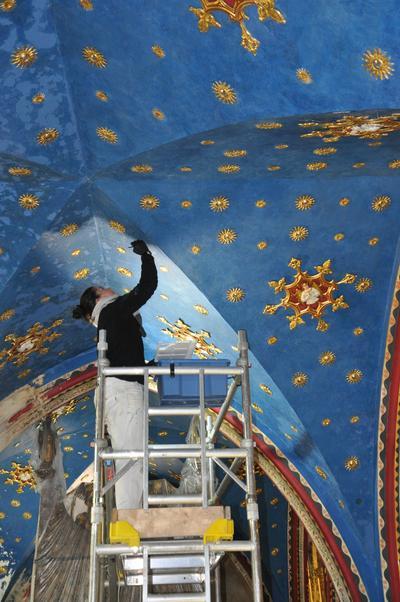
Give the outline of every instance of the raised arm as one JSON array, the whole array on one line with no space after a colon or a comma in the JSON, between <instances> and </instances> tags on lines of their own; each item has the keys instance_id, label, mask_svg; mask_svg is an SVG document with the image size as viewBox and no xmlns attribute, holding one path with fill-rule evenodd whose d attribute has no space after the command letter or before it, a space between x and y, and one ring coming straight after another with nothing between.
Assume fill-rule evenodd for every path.
<instances>
[{"instance_id":1,"label":"raised arm","mask_svg":"<svg viewBox=\"0 0 400 602\"><path fill-rule=\"evenodd\" d=\"M157 270L155 264L154 259L145 242L138 240L131 245L135 253L141 256L142 261L140 281L134 289L120 298L121 302L133 313L143 306L153 294L157 287L158 282L157 275Z\"/></svg>"}]
</instances>

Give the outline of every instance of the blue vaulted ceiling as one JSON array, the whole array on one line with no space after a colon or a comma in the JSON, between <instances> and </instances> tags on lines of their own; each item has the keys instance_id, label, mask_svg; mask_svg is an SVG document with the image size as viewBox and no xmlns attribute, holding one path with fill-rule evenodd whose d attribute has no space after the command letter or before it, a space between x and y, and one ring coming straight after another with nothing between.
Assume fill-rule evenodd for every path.
<instances>
[{"instance_id":1,"label":"blue vaulted ceiling","mask_svg":"<svg viewBox=\"0 0 400 602\"><path fill-rule=\"evenodd\" d=\"M12 392L42 374L46 380L69 362L78 366L82 352L94 358L94 329L71 320L70 311L84 288L94 282L108 284L120 293L138 279L138 262L129 254L128 241L141 235L152 244L161 270L159 290L143 312L148 333L146 353L151 358L166 322L181 319L194 331L207 330L211 341L234 361L235 329L247 329L253 355L254 423L275 443L315 489L343 535L373 601L382 599L375 491L379 395L388 317L398 259L398 189L400 124L396 1L336 1L316 6L304 0L275 0L287 23L258 20L255 2L248 5L246 26L261 43L255 56L241 46L241 28L222 11L214 14L223 27L200 33L191 3L180 0L121 3L79 0L71 2L0 2L2 90L0 122L1 257L0 355L4 417L12 416ZM296 272L287 265L294 256L310 274L330 258L332 274L326 277L339 282L346 273L358 276L354 282L339 285L336 296L343 294L349 308L324 314L328 330L316 330L317 321L306 315L304 323L291 331L284 307L271 315L263 313L264 306L278 303L283 295L267 284L285 277L288 285ZM20 365L23 339L37 322L44 353L30 352ZM11 63L15 52L25 45L37 50L37 60L23 69ZM44 145L37 141L45 128L54 128L58 137ZM83 58L84 48L96 49L98 68ZM13 450L9 446L2 457L2 467L9 468ZM1 498L5 514L14 492ZM374 54L375 61L368 71L368 52ZM17 517L6 532L19 529ZM239 0L219 4L239 7ZM13 553L17 563L22 557L16 548Z\"/></svg>"}]
</instances>

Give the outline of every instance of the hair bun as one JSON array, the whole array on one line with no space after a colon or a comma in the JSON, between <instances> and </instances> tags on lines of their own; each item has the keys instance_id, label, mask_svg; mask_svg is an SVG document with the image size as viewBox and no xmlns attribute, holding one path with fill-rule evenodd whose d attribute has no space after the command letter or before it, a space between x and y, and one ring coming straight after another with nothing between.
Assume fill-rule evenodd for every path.
<instances>
[{"instance_id":1,"label":"hair bun","mask_svg":"<svg viewBox=\"0 0 400 602\"><path fill-rule=\"evenodd\" d=\"M76 305L72 312L73 319L83 319L85 315L84 311L81 305Z\"/></svg>"}]
</instances>

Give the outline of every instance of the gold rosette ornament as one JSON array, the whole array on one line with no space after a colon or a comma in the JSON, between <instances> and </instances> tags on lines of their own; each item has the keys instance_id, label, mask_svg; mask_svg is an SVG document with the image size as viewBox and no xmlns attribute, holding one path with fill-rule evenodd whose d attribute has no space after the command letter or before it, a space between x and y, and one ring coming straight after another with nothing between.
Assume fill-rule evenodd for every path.
<instances>
[{"instance_id":1,"label":"gold rosette ornament","mask_svg":"<svg viewBox=\"0 0 400 602\"><path fill-rule=\"evenodd\" d=\"M340 309L345 309L349 307L342 294L335 298L334 293L341 284L353 284L357 277L353 274L346 274L340 281L328 280L326 276L332 273L331 266L331 260L327 260L323 263L315 267L316 272L313 276L301 269L301 261L293 257L288 265L296 272L292 282L288 285L284 277L279 280L267 282L276 294L281 293L286 294L277 305L266 305L263 311L264 314L273 315L282 307L293 311L292 315L287 316L291 330L305 323L304 316L309 315L313 318L318 320L316 329L322 332L326 331L329 326L323 317L328 306L335 312Z\"/></svg>"},{"instance_id":2,"label":"gold rosette ornament","mask_svg":"<svg viewBox=\"0 0 400 602\"><path fill-rule=\"evenodd\" d=\"M259 39L254 38L246 27L245 22L248 18L244 11L247 6L252 5L257 7L259 21L265 21L270 19L280 24L286 23L285 16L275 7L275 0L231 0L228 2L225 0L200 0L202 7L195 7L191 6L189 9L198 19L198 26L200 31L204 33L208 31L210 27L221 28L221 24L214 15L217 11L223 12L228 15L231 21L235 22L240 26L242 34L241 40L241 44L243 48L255 55L259 47L260 43Z\"/></svg>"}]
</instances>

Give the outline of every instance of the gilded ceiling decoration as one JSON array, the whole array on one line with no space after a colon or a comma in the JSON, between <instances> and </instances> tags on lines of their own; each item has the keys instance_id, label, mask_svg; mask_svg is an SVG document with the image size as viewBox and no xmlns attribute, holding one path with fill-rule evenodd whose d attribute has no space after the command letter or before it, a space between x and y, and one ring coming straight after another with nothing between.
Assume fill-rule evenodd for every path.
<instances>
[{"instance_id":1,"label":"gilded ceiling decoration","mask_svg":"<svg viewBox=\"0 0 400 602\"><path fill-rule=\"evenodd\" d=\"M74 272L74 279L78 280L82 280L87 278L89 276L90 272L89 268L85 267L86 268L83 268Z\"/></svg>"},{"instance_id":2,"label":"gilded ceiling decoration","mask_svg":"<svg viewBox=\"0 0 400 602\"><path fill-rule=\"evenodd\" d=\"M259 241L257 244L257 248L260 250L264 250L268 247L268 243L265 241Z\"/></svg>"},{"instance_id":3,"label":"gilded ceiling decoration","mask_svg":"<svg viewBox=\"0 0 400 602\"><path fill-rule=\"evenodd\" d=\"M391 199L389 196L385 195L379 195L374 198L371 205L372 209L377 212L380 212L388 208L391 203Z\"/></svg>"},{"instance_id":4,"label":"gilded ceiling decoration","mask_svg":"<svg viewBox=\"0 0 400 602\"><path fill-rule=\"evenodd\" d=\"M219 243L226 245L232 244L237 238L237 234L234 230L229 228L226 228L219 231L217 238Z\"/></svg>"},{"instance_id":5,"label":"gilded ceiling decoration","mask_svg":"<svg viewBox=\"0 0 400 602\"><path fill-rule=\"evenodd\" d=\"M353 471L359 468L360 464L360 461L358 457L354 456L350 456L345 462L345 466L346 470L351 471Z\"/></svg>"},{"instance_id":6,"label":"gilded ceiling decoration","mask_svg":"<svg viewBox=\"0 0 400 602\"><path fill-rule=\"evenodd\" d=\"M20 68L26 68L30 66L37 60L38 54L37 49L29 45L16 49L12 55L11 60L12 64Z\"/></svg>"},{"instance_id":7,"label":"gilded ceiling decoration","mask_svg":"<svg viewBox=\"0 0 400 602\"><path fill-rule=\"evenodd\" d=\"M50 349L47 345L62 336L62 335L54 330L62 324L63 320L56 320L48 327L44 327L41 323L37 322L27 330L26 334L21 336L12 333L5 336L4 341L9 343L9 347L3 348L0 352L0 369L4 367L8 362L18 366L25 364L32 354L37 353L42 355L48 353Z\"/></svg>"},{"instance_id":8,"label":"gilded ceiling decoration","mask_svg":"<svg viewBox=\"0 0 400 602\"><path fill-rule=\"evenodd\" d=\"M354 136L363 139L378 139L389 134L400 130L400 113L393 113L385 116L371 117L367 115L354 116L356 115L345 115L334 121L322 123L314 122L299 124L299 126L309 128L318 128L300 136L305 138L314 137L324 138L328 142L335 142L344 137L350 137Z\"/></svg>"},{"instance_id":9,"label":"gilded ceiling decoration","mask_svg":"<svg viewBox=\"0 0 400 602\"><path fill-rule=\"evenodd\" d=\"M253 37L246 27L244 23L248 18L244 11L246 7L252 5L257 7L259 20L263 21L270 19L280 24L286 23L286 19L280 11L275 7L275 0L200 0L202 8L192 7L189 9L198 19L198 27L201 32L207 32L210 27L221 28L221 23L215 18L214 14L218 11L226 13L232 21L239 24L242 32L241 44L243 48L255 55L260 44L259 40Z\"/></svg>"},{"instance_id":10,"label":"gilded ceiling decoration","mask_svg":"<svg viewBox=\"0 0 400 602\"><path fill-rule=\"evenodd\" d=\"M400 167L400 160L392 160L388 165L389 168L392 169L399 169Z\"/></svg>"},{"instance_id":11,"label":"gilded ceiling decoration","mask_svg":"<svg viewBox=\"0 0 400 602\"><path fill-rule=\"evenodd\" d=\"M152 114L154 118L161 121L164 120L166 116L165 116L164 112L157 108L153 108L152 110Z\"/></svg>"},{"instance_id":12,"label":"gilded ceiling decoration","mask_svg":"<svg viewBox=\"0 0 400 602\"><path fill-rule=\"evenodd\" d=\"M118 273L123 276L126 277L132 277L133 273L128 269L124 267L119 267L117 268L116 268Z\"/></svg>"},{"instance_id":13,"label":"gilded ceiling decoration","mask_svg":"<svg viewBox=\"0 0 400 602\"><path fill-rule=\"evenodd\" d=\"M236 303L241 301L244 299L245 295L246 294L244 290L238 287L233 287L226 291L226 297L228 301L232 303Z\"/></svg>"},{"instance_id":14,"label":"gilded ceiling decoration","mask_svg":"<svg viewBox=\"0 0 400 602\"><path fill-rule=\"evenodd\" d=\"M217 212L222 212L226 210L229 206L229 201L227 197L222 196L218 196L213 198L212 198L209 204L212 211Z\"/></svg>"},{"instance_id":15,"label":"gilded ceiling decoration","mask_svg":"<svg viewBox=\"0 0 400 602\"><path fill-rule=\"evenodd\" d=\"M153 170L152 166L147 164L136 164L138 165L134 165L130 168L132 172L137 173L151 173Z\"/></svg>"},{"instance_id":16,"label":"gilded ceiling decoration","mask_svg":"<svg viewBox=\"0 0 400 602\"><path fill-rule=\"evenodd\" d=\"M158 208L160 204L159 198L154 195L145 195L140 199L139 203L141 207L142 208L146 210L153 210Z\"/></svg>"},{"instance_id":17,"label":"gilded ceiling decoration","mask_svg":"<svg viewBox=\"0 0 400 602\"><path fill-rule=\"evenodd\" d=\"M5 12L9 12L13 10L16 6L16 0L3 0L0 4L0 9Z\"/></svg>"},{"instance_id":18,"label":"gilded ceiling decoration","mask_svg":"<svg viewBox=\"0 0 400 602\"><path fill-rule=\"evenodd\" d=\"M267 204L265 200L264 199L260 199L255 202L255 206L258 208L264 208L266 205Z\"/></svg>"},{"instance_id":19,"label":"gilded ceiling decoration","mask_svg":"<svg viewBox=\"0 0 400 602\"><path fill-rule=\"evenodd\" d=\"M122 234L125 233L126 229L124 225L119 222L115 220L110 220L109 223L110 228L111 228L117 232Z\"/></svg>"},{"instance_id":20,"label":"gilded ceiling decoration","mask_svg":"<svg viewBox=\"0 0 400 602\"><path fill-rule=\"evenodd\" d=\"M239 165L231 164L223 164L217 167L218 171L221 173L227 174L236 173L240 171L240 167Z\"/></svg>"},{"instance_id":21,"label":"gilded ceiling decoration","mask_svg":"<svg viewBox=\"0 0 400 602\"><path fill-rule=\"evenodd\" d=\"M315 203L315 199L313 196L309 195L301 195L296 198L295 205L298 210L304 211L310 209Z\"/></svg>"},{"instance_id":22,"label":"gilded ceiling decoration","mask_svg":"<svg viewBox=\"0 0 400 602\"><path fill-rule=\"evenodd\" d=\"M355 288L357 292L362 293L366 292L367 291L371 288L373 284L371 279L364 277L363 278L359 278L355 284Z\"/></svg>"},{"instance_id":23,"label":"gilded ceiling decoration","mask_svg":"<svg viewBox=\"0 0 400 602\"><path fill-rule=\"evenodd\" d=\"M0 469L0 474L7 475L7 477L4 482L7 485L18 485L17 489L17 493L23 493L26 487L34 491L36 487L36 481L34 473L32 466L28 464L24 466L19 463L13 462L12 461L10 470Z\"/></svg>"},{"instance_id":24,"label":"gilded ceiling decoration","mask_svg":"<svg viewBox=\"0 0 400 602\"><path fill-rule=\"evenodd\" d=\"M39 92L32 97L32 103L35 104L41 104L43 103L45 99L45 95L43 92Z\"/></svg>"},{"instance_id":25,"label":"gilded ceiling decoration","mask_svg":"<svg viewBox=\"0 0 400 602\"><path fill-rule=\"evenodd\" d=\"M16 176L27 176L32 174L32 170L28 168L18 167L14 166L16 167L10 167L7 172L11 175Z\"/></svg>"},{"instance_id":26,"label":"gilded ceiling decoration","mask_svg":"<svg viewBox=\"0 0 400 602\"><path fill-rule=\"evenodd\" d=\"M278 122L265 121L256 123L255 127L258 129L265 130L269 130L278 129L283 127L283 124Z\"/></svg>"},{"instance_id":27,"label":"gilded ceiling decoration","mask_svg":"<svg viewBox=\"0 0 400 602\"><path fill-rule=\"evenodd\" d=\"M97 127L96 130L97 136L103 140L111 144L116 144L118 141L118 136L115 131L105 127Z\"/></svg>"},{"instance_id":28,"label":"gilded ceiling decoration","mask_svg":"<svg viewBox=\"0 0 400 602\"><path fill-rule=\"evenodd\" d=\"M304 323L303 316L308 315L318 320L316 330L325 331L329 326L327 322L322 319L328 306L334 311L349 307L342 294L336 298L332 296L341 284L353 284L357 277L353 274L347 274L339 281L327 280L326 276L332 273L331 266L331 260L327 260L323 264L315 266L316 274L310 275L301 269L302 261L293 257L288 264L296 273L291 284L287 284L285 278L275 281L269 281L269 286L273 288L276 294L283 292L285 295L278 305L266 305L263 311L264 314L273 315L282 307L286 310L291 309L294 314L287 316L291 330Z\"/></svg>"},{"instance_id":29,"label":"gilded ceiling decoration","mask_svg":"<svg viewBox=\"0 0 400 602\"><path fill-rule=\"evenodd\" d=\"M196 255L200 253L201 251L201 247L198 245L192 245L191 250L192 253Z\"/></svg>"},{"instance_id":30,"label":"gilded ceiling decoration","mask_svg":"<svg viewBox=\"0 0 400 602\"><path fill-rule=\"evenodd\" d=\"M212 84L212 89L217 99L221 102L227 104L232 104L236 103L237 99L236 93L233 89L228 83L221 81L217 81Z\"/></svg>"},{"instance_id":31,"label":"gilded ceiling decoration","mask_svg":"<svg viewBox=\"0 0 400 602\"><path fill-rule=\"evenodd\" d=\"M7 309L0 314L0 321L5 321L11 319L15 314L16 313L14 309Z\"/></svg>"},{"instance_id":32,"label":"gilded ceiling decoration","mask_svg":"<svg viewBox=\"0 0 400 602\"><path fill-rule=\"evenodd\" d=\"M325 366L333 364L336 360L336 356L334 352L330 351L324 351L319 357L319 363L323 366Z\"/></svg>"},{"instance_id":33,"label":"gilded ceiling decoration","mask_svg":"<svg viewBox=\"0 0 400 602\"><path fill-rule=\"evenodd\" d=\"M292 228L289 234L289 237L294 241L301 241L306 239L309 235L309 231L307 227L303 226L297 226L293 228Z\"/></svg>"},{"instance_id":34,"label":"gilded ceiling decoration","mask_svg":"<svg viewBox=\"0 0 400 602\"><path fill-rule=\"evenodd\" d=\"M308 375L306 373L302 372L297 372L293 375L292 380L292 384L296 387L302 387L306 385L309 379Z\"/></svg>"},{"instance_id":35,"label":"gilded ceiling decoration","mask_svg":"<svg viewBox=\"0 0 400 602\"><path fill-rule=\"evenodd\" d=\"M177 320L173 323L169 322L164 316L158 316L158 319L168 327L162 329L162 332L175 339L183 341L191 340L195 340L196 342L194 353L201 359L205 359L216 355L222 353L222 350L220 349L214 344L207 341L211 336L210 332L204 330L196 331L192 330L190 326L180 319Z\"/></svg>"},{"instance_id":36,"label":"gilded ceiling decoration","mask_svg":"<svg viewBox=\"0 0 400 602\"><path fill-rule=\"evenodd\" d=\"M303 68L298 68L296 71L296 78L304 84L311 84L313 81L311 74L307 69Z\"/></svg>"},{"instance_id":37,"label":"gilded ceiling decoration","mask_svg":"<svg viewBox=\"0 0 400 602\"><path fill-rule=\"evenodd\" d=\"M199 313L203 315L208 315L209 311L203 306L199 304L196 304L193 306L195 310Z\"/></svg>"},{"instance_id":38,"label":"gilded ceiling decoration","mask_svg":"<svg viewBox=\"0 0 400 602\"><path fill-rule=\"evenodd\" d=\"M309 171L319 171L327 168L328 164L325 162L311 162L307 164L306 167Z\"/></svg>"},{"instance_id":39,"label":"gilded ceiling decoration","mask_svg":"<svg viewBox=\"0 0 400 602\"><path fill-rule=\"evenodd\" d=\"M103 54L100 51L93 47L85 47L82 52L84 59L91 65L97 68L105 68L107 65L107 61Z\"/></svg>"},{"instance_id":40,"label":"gilded ceiling decoration","mask_svg":"<svg viewBox=\"0 0 400 602\"><path fill-rule=\"evenodd\" d=\"M180 202L181 206L184 209L188 209L192 207L192 202L189 200L186 199Z\"/></svg>"},{"instance_id":41,"label":"gilded ceiling decoration","mask_svg":"<svg viewBox=\"0 0 400 602\"><path fill-rule=\"evenodd\" d=\"M152 46L152 52L159 58L165 58L165 52L162 47L156 44Z\"/></svg>"},{"instance_id":42,"label":"gilded ceiling decoration","mask_svg":"<svg viewBox=\"0 0 400 602\"><path fill-rule=\"evenodd\" d=\"M89 11L93 10L93 4L91 0L79 0L81 6L84 10Z\"/></svg>"},{"instance_id":43,"label":"gilded ceiling decoration","mask_svg":"<svg viewBox=\"0 0 400 602\"><path fill-rule=\"evenodd\" d=\"M36 209L39 205L40 204L39 197L33 194L24 194L19 197L19 203L22 208L30 210Z\"/></svg>"},{"instance_id":44,"label":"gilded ceiling decoration","mask_svg":"<svg viewBox=\"0 0 400 602\"><path fill-rule=\"evenodd\" d=\"M37 134L37 142L41 145L47 145L53 143L59 136L59 131L55 128L46 128L42 130Z\"/></svg>"},{"instance_id":45,"label":"gilded ceiling decoration","mask_svg":"<svg viewBox=\"0 0 400 602\"><path fill-rule=\"evenodd\" d=\"M357 369L353 369L346 374L346 379L349 384L354 384L358 383L362 380L363 376L363 374L361 370Z\"/></svg>"},{"instance_id":46,"label":"gilded ceiling decoration","mask_svg":"<svg viewBox=\"0 0 400 602\"><path fill-rule=\"evenodd\" d=\"M383 80L391 77L394 71L393 64L390 58L387 53L378 48L372 50L368 50L364 53L363 58L363 64L365 68L374 78Z\"/></svg>"},{"instance_id":47,"label":"gilded ceiling decoration","mask_svg":"<svg viewBox=\"0 0 400 602\"><path fill-rule=\"evenodd\" d=\"M66 225L60 229L60 234L64 237L68 237L72 235L77 232L79 228L77 224L76 223L72 223Z\"/></svg>"}]
</instances>

